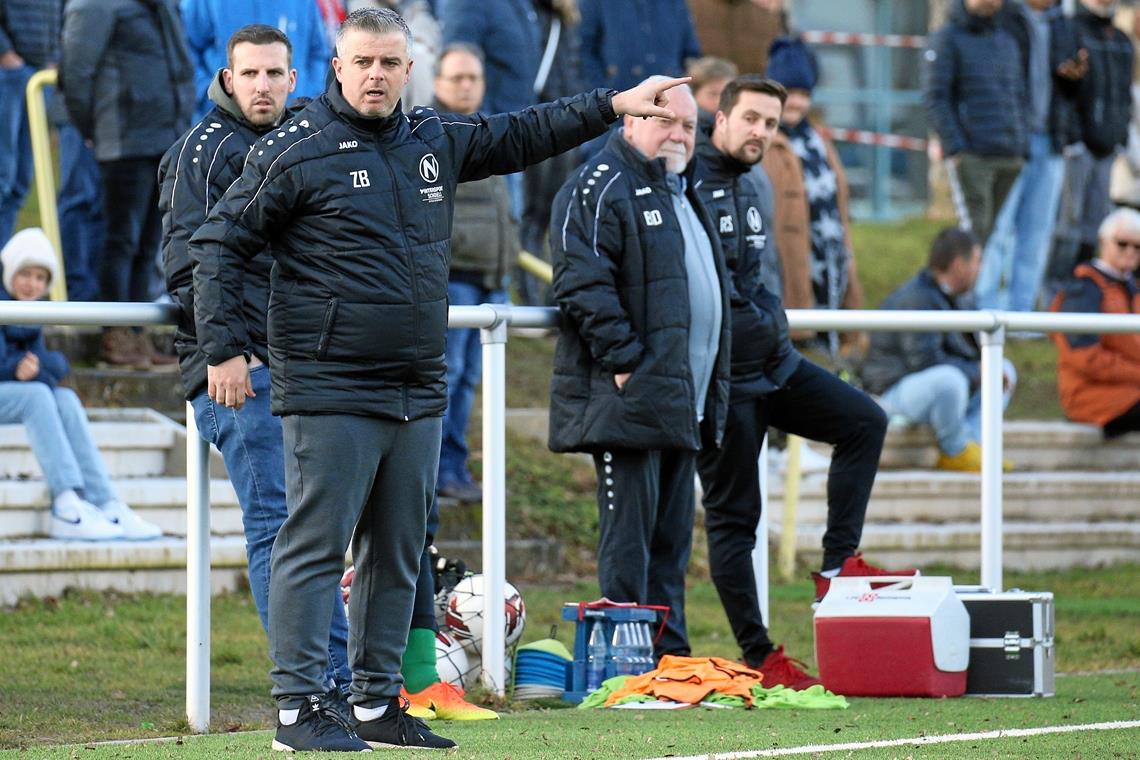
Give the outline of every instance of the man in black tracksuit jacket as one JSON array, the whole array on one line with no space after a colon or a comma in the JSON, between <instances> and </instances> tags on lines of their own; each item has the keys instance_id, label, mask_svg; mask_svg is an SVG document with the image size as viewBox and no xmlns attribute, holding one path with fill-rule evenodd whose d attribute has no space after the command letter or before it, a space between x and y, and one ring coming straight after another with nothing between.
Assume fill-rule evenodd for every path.
<instances>
[{"instance_id":1,"label":"man in black tracksuit jacket","mask_svg":"<svg viewBox=\"0 0 1140 760\"><path fill-rule=\"evenodd\" d=\"M167 290L180 308L175 342L185 397L193 407L199 435L220 449L241 507L251 594L262 623L268 630L268 604L271 551L278 531L287 516L281 419L271 414L266 323L272 257L266 249L246 262L243 283L243 310L250 334L250 379L256 395L239 413L219 406L207 395L207 359L199 349L194 322L193 263L186 246L228 187L239 177L251 146L266 133L277 128L286 114L286 101L295 83L295 70L291 69L291 43L276 27L254 24L239 28L228 41L228 67L218 71L208 93L215 106L165 153L159 167L160 203L163 225L163 261ZM329 678L346 690L351 678L347 656L347 625L342 604L334 604L329 631ZM335 583L328 593L338 600L341 592Z\"/></svg>"},{"instance_id":2,"label":"man in black tracksuit jacket","mask_svg":"<svg viewBox=\"0 0 1140 760\"><path fill-rule=\"evenodd\" d=\"M270 579L269 634L278 721L275 748L360 750L361 740L419 748L455 746L407 716L399 701L401 657L407 638L428 510L434 489L446 392L444 356L452 201L456 183L515 171L602 133L620 113L653 116L671 113L655 103L669 83L656 83L618 94L597 91L515 113L492 116L441 114L425 107L401 114L398 99L410 73L410 31L400 15L387 9L364 9L352 13L338 32L336 77L324 95L253 146L241 178L230 188L192 239L197 335L208 362L208 395L228 407L241 407L248 392L248 331L242 309L244 262L269 246L273 257L268 321L273 411L283 416L289 515L275 541ZM350 651L354 734L321 704L330 586L339 579L350 542L357 571L350 603Z\"/></svg>"},{"instance_id":3,"label":"man in black tracksuit jacket","mask_svg":"<svg viewBox=\"0 0 1140 760\"><path fill-rule=\"evenodd\" d=\"M553 292L566 320L557 344L551 393L549 446L555 451L584 451L593 455L597 471L599 519L598 571L601 594L614 601L668 606L665 629L655 643L654 656L690 654L684 615L684 578L692 542L695 453L703 443L719 444L728 400L730 334L727 273L715 241L715 230L692 185L691 162L697 108L686 86L669 94L680 103L673 123L647 123L630 118L559 192L552 207L551 243L554 272Z\"/></svg>"},{"instance_id":4,"label":"man in black tracksuit jacket","mask_svg":"<svg viewBox=\"0 0 1140 760\"><path fill-rule=\"evenodd\" d=\"M780 84L752 74L733 79L724 89L713 130L698 141L699 194L715 218L725 259L732 274L732 394L722 446L704 446L697 460L702 483L711 575L747 664L765 673L764 683L804 688L817 682L772 644L760 611L751 559L761 507L757 461L768 425L812 439L835 444L828 485L828 526L823 538L823 574L860 574L865 565L856 554L869 495L877 470L887 422L885 414L871 398L802 357L790 343L786 316L780 298L766 289L759 278L764 249L775 243L771 235L771 209L765 205L751 175L778 127L786 92ZM830 583L817 573L817 585Z\"/></svg>"}]
</instances>

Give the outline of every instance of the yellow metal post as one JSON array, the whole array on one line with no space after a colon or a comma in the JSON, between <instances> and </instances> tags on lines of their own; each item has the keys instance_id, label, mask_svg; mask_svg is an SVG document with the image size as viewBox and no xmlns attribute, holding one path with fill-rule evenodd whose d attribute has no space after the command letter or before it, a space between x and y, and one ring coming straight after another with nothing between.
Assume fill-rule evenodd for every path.
<instances>
[{"instance_id":1,"label":"yellow metal post","mask_svg":"<svg viewBox=\"0 0 1140 760\"><path fill-rule=\"evenodd\" d=\"M518 265L530 274L542 280L548 284L552 283L553 279L553 270L551 265L541 259L526 251L521 251L518 260Z\"/></svg>"},{"instance_id":2,"label":"yellow metal post","mask_svg":"<svg viewBox=\"0 0 1140 760\"><path fill-rule=\"evenodd\" d=\"M800 436L788 434L786 444L786 467L784 483L784 497L780 543L778 551L778 569L782 579L788 581L793 578L795 567L796 541L796 526L801 478L801 448L804 442Z\"/></svg>"},{"instance_id":3,"label":"yellow metal post","mask_svg":"<svg viewBox=\"0 0 1140 760\"><path fill-rule=\"evenodd\" d=\"M65 267L63 259L56 197L54 164L51 151L50 132L43 93L44 88L57 84L57 73L53 68L36 72L26 86L26 97L41 227L52 244L59 264L60 275L52 282L50 294L53 301L67 301Z\"/></svg>"}]
</instances>

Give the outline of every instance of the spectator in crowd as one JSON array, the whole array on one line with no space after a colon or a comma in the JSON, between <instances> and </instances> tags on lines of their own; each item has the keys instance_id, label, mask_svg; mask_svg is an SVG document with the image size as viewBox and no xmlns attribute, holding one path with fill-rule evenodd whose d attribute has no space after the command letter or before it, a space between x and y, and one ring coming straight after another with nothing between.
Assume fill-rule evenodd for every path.
<instances>
[{"instance_id":1,"label":"spectator in crowd","mask_svg":"<svg viewBox=\"0 0 1140 760\"><path fill-rule=\"evenodd\" d=\"M675 77L685 71L688 61L701 56L701 49L696 37L689 9L685 0L628 0L621 2L606 0L580 0L582 22L579 31L581 41L582 77L588 87L627 89L654 72ZM459 0L449 0L449 4Z\"/></svg>"},{"instance_id":2,"label":"spectator in crowd","mask_svg":"<svg viewBox=\"0 0 1140 760\"><path fill-rule=\"evenodd\" d=\"M1140 56L1133 55L1133 75L1131 88L1132 106L1126 149L1118 155L1114 162L1110 182L1110 198L1116 206L1126 206L1140 210ZM1119 11L1116 16L1117 26L1123 23L1134 50L1140 42L1140 13L1134 7L1127 12Z\"/></svg>"},{"instance_id":3,"label":"spectator in crowd","mask_svg":"<svg viewBox=\"0 0 1140 760\"><path fill-rule=\"evenodd\" d=\"M1085 59L1088 71L1077 80L1068 83L1061 93L1069 99L1074 120L1074 128L1080 141L1065 154L1065 179L1053 249L1046 275L1046 294L1051 297L1072 273L1076 263L1090 260L1096 251L1098 226L1111 210L1109 191L1112 165L1118 151L1126 147L1132 107L1131 88L1134 51L1128 36L1112 24L1117 0L1081 0L1076 12L1055 37L1054 55L1065 60Z\"/></svg>"},{"instance_id":4,"label":"spectator in crowd","mask_svg":"<svg viewBox=\"0 0 1140 760\"><path fill-rule=\"evenodd\" d=\"M765 71L770 44L779 36L788 34L788 30L782 0L689 0L694 25L701 47L706 55L728 59L742 72L760 72Z\"/></svg>"},{"instance_id":5,"label":"spectator in crowd","mask_svg":"<svg viewBox=\"0 0 1140 760\"><path fill-rule=\"evenodd\" d=\"M841 160L832 142L821 134L808 115L811 105L811 94L818 81L818 65L814 54L800 39L779 38L771 48L766 76L782 84L787 91L780 129L764 158L763 165L771 179L775 197L775 230L782 269L784 306L788 308L861 309L863 296L850 235L847 180ZM863 353L867 335L861 333L828 334L827 348L832 357ZM812 331L793 334L794 339L813 339Z\"/></svg>"},{"instance_id":6,"label":"spectator in crowd","mask_svg":"<svg viewBox=\"0 0 1140 760\"><path fill-rule=\"evenodd\" d=\"M1063 111L1054 101L1054 78L1058 76L1051 65L1052 27L1062 21L1062 10L1056 0L1027 0L1007 3L1000 18L1002 24L1016 39L1024 60L1028 98L1028 157L1014 185L1001 208L994 231L986 243L975 293L980 308L1031 312L1035 307L1050 247L1064 176L1064 164L1061 152L1069 140L1060 118Z\"/></svg>"},{"instance_id":7,"label":"spectator in crowd","mask_svg":"<svg viewBox=\"0 0 1140 760\"><path fill-rule=\"evenodd\" d=\"M297 73L297 85L293 95L300 97L316 97L322 92L329 66L331 49L318 0L202 0L180 0L186 39L193 62L194 85L196 96L195 118L200 118L213 107L208 94L219 70L227 66L227 44L230 37L237 29L250 24L263 24L278 27L293 43L293 63Z\"/></svg>"},{"instance_id":8,"label":"spectator in crowd","mask_svg":"<svg viewBox=\"0 0 1140 760\"><path fill-rule=\"evenodd\" d=\"M61 352L46 350L41 326L6 325L0 328L0 424L23 423L34 454L44 474L52 499L50 536L67 540L150 539L161 536L161 528L138 517L117 495L100 454L92 438L83 406L75 392L59 385L71 368ZM23 301L39 300L60 272L56 254L41 228L21 230L7 242L0 254L5 297Z\"/></svg>"},{"instance_id":9,"label":"spectator in crowd","mask_svg":"<svg viewBox=\"0 0 1140 760\"><path fill-rule=\"evenodd\" d=\"M668 606L664 630L654 643L654 656L690 654L684 607L685 574L692 542L696 450L703 444L720 445L729 395L729 283L713 222L701 203L691 179L698 109L687 86L675 86L667 94L675 117L644 120L626 117L623 131L610 134L606 147L563 186L555 200L551 233L555 297L565 319L556 350L551 391L549 446L556 452L590 452L596 465L599 520L598 572L601 594L614 601Z\"/></svg>"},{"instance_id":10,"label":"spectator in crowd","mask_svg":"<svg viewBox=\"0 0 1140 760\"><path fill-rule=\"evenodd\" d=\"M1027 152L1030 115L1026 71L1017 41L1000 19L1004 0L955 0L950 21L936 32L926 53L928 65L925 99L930 125L939 138L960 227L973 233L983 245L988 240L995 218L1019 175Z\"/></svg>"},{"instance_id":11,"label":"spectator in crowd","mask_svg":"<svg viewBox=\"0 0 1140 760\"><path fill-rule=\"evenodd\" d=\"M1140 336L1135 333L1101 334L1052 334L1052 339L1058 350L1058 387L1062 406L1069 419L1102 427L1105 439L1140 430ZM1140 261L1140 212L1127 208L1114 210L1102 223L1099 230L1099 254L1093 261L1077 265L1073 277L1053 300L1052 311L1071 313L1140 314L1140 286L1136 274Z\"/></svg>"},{"instance_id":12,"label":"spectator in crowd","mask_svg":"<svg viewBox=\"0 0 1140 760\"><path fill-rule=\"evenodd\" d=\"M538 15L532 0L448 0L443 17L443 44L447 46L455 42L466 42L478 48L483 55L487 87L484 105L488 113L500 113L518 111L536 102L534 87L542 54ZM512 212L516 219L521 219L524 205L522 173L507 177Z\"/></svg>"},{"instance_id":13,"label":"spectator in crowd","mask_svg":"<svg viewBox=\"0 0 1140 760\"><path fill-rule=\"evenodd\" d=\"M978 473L981 467L981 433L980 351L974 334L946 332L880 332L872 336L869 356L863 367L863 380L868 392L877 394L888 415L932 426L940 452L937 468ZM888 296L878 308L886 310L921 310L944 311L975 309L971 291L980 265L981 249L976 237L969 231L954 228L942 230L931 243L927 267ZM1008 404L1016 383L1016 371L1007 358L1003 369L1005 393L1003 403Z\"/></svg>"},{"instance_id":14,"label":"spectator in crowd","mask_svg":"<svg viewBox=\"0 0 1140 760\"><path fill-rule=\"evenodd\" d=\"M161 232L158 198L157 168L162 155L188 127L193 107L192 72L178 9L174 0L72 0L67 3L63 28L61 82L69 115L85 139L92 141L102 176L107 231L101 260L99 296L106 301L152 301L161 288L156 278ZM143 366L172 363L174 358L157 353L145 334L122 327L104 329L101 347L103 360L110 364Z\"/></svg>"},{"instance_id":15,"label":"spectator in crowd","mask_svg":"<svg viewBox=\"0 0 1140 760\"><path fill-rule=\"evenodd\" d=\"M271 414L266 324L271 256L263 249L245 264L243 279L243 307L249 328L250 380L254 395L240 412L217 405L207 394L206 358L199 348L193 317L192 263L186 245L225 191L240 175L251 146L260 138L278 127L286 113L286 100L296 84L296 71L291 68L291 42L278 28L257 24L239 28L229 39L227 66L217 73L209 95L215 106L165 153L159 168L160 206L163 224L163 256L167 290L180 308L176 335L183 392L193 407L199 435L220 449L242 510L250 588L262 625L268 629L268 600L271 552L278 531L287 516L281 420ZM351 679L347 656L347 625L342 604L335 604L329 627L327 679L330 699L339 702ZM334 584L329 588L334 597L339 593Z\"/></svg>"},{"instance_id":16,"label":"spectator in crowd","mask_svg":"<svg viewBox=\"0 0 1140 760\"><path fill-rule=\"evenodd\" d=\"M451 240L451 264L448 276L448 302L451 306L507 302L506 277L519 252L518 231L510 212L510 202L504 178L492 175L484 180L459 184L454 196L453 230ZM482 490L468 469L467 427L476 389L481 378L482 350L479 329L458 328L447 331L446 353L448 397L443 419L442 441L436 490L438 495L474 503L482 501ZM437 111L471 115L480 109L485 88L482 63L478 49L466 43L454 43L443 49L438 63L435 88Z\"/></svg>"},{"instance_id":17,"label":"spectator in crowd","mask_svg":"<svg viewBox=\"0 0 1140 760\"><path fill-rule=\"evenodd\" d=\"M618 115L670 116L656 101L673 80L615 94L598 91L519 112L486 117L449 114L445 122L432 108L396 111L411 68L411 33L401 16L388 9L363 9L350 14L339 31L333 79L324 94L254 147L239 178L224 194L189 243L194 270L196 332L206 360L209 398L228 408L240 408L250 394L248 325L242 309L245 262L273 243L268 325L273 411L282 416L288 516L277 537L270 574L269 635L278 719L276 749L364 751L368 743L426 748L455 746L409 716L399 698L401 657L407 640L438 462L446 388L444 361L453 194L459 182L515 171L603 132ZM351 544L358 571L349 607L352 720L347 724L328 711L323 676L332 600L326 590L342 576L344 555Z\"/></svg>"},{"instance_id":18,"label":"spectator in crowd","mask_svg":"<svg viewBox=\"0 0 1140 760\"><path fill-rule=\"evenodd\" d=\"M487 86L484 107L488 113L500 113L520 110L536 102L534 86L543 50L538 19L532 0L449 0L442 20L444 47L456 42L466 42L479 49L484 57Z\"/></svg>"},{"instance_id":19,"label":"spectator in crowd","mask_svg":"<svg viewBox=\"0 0 1140 760\"><path fill-rule=\"evenodd\" d=\"M765 683L805 688L819 682L771 642L760 611L751 559L762 505L757 462L769 423L787 432L836 445L828 486L828 521L821 572L814 574L817 598L822 598L835 575L872 575L886 572L867 564L857 552L868 501L877 470L887 424L883 411L865 394L799 355L789 340L787 321L779 296L765 289L760 277L764 249L776 243L770 235L773 204L758 193L751 174L777 133L786 92L778 82L747 74L730 82L723 92L712 130L698 136L699 194L718 224L719 238L731 276L732 386L724 438L720 447L704 446L697 459L703 490L711 574L746 664L765 673Z\"/></svg>"},{"instance_id":20,"label":"spectator in crowd","mask_svg":"<svg viewBox=\"0 0 1140 760\"><path fill-rule=\"evenodd\" d=\"M581 91L580 62L580 42L577 29L580 22L578 0L534 0L534 7L538 16L543 48L543 54L535 84L538 101L546 102ZM524 174L522 218L520 224L520 240L525 251L549 261L548 235L552 202L560 187L579 164L575 152L569 152L528 167ZM549 303L548 286L533 275L516 266L513 279L516 300L525 304L544 305Z\"/></svg>"},{"instance_id":21,"label":"spectator in crowd","mask_svg":"<svg viewBox=\"0 0 1140 760\"><path fill-rule=\"evenodd\" d=\"M318 8L321 20L324 25L327 45L330 51L335 44L335 36L340 24L344 21L347 13L343 0L315 0Z\"/></svg>"},{"instance_id":22,"label":"spectator in crowd","mask_svg":"<svg viewBox=\"0 0 1140 760\"><path fill-rule=\"evenodd\" d=\"M692 78L691 88L698 107L699 125L704 132L708 132L712 125L716 113L719 107L721 93L726 85L739 74L737 65L728 60L712 56L706 56L690 62L687 73Z\"/></svg>"}]
</instances>

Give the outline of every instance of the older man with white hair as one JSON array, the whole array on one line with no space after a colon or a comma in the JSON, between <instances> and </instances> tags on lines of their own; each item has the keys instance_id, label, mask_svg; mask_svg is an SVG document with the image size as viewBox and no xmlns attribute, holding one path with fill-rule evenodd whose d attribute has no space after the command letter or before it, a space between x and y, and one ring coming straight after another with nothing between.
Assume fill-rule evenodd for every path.
<instances>
[{"instance_id":1,"label":"older man with white hair","mask_svg":"<svg viewBox=\"0 0 1140 760\"><path fill-rule=\"evenodd\" d=\"M1062 407L1069 419L1101 426L1107 439L1140 429L1140 335L1133 333L1096 335L1058 334L1051 336L1058 350L1058 385ZM1140 314L1140 286L1136 274L1140 261L1140 211L1122 207L1110 213L1099 226L1099 255L1091 262L1079 264L1065 288L1053 299L1052 311L1073 313Z\"/></svg>"},{"instance_id":2,"label":"older man with white hair","mask_svg":"<svg viewBox=\"0 0 1140 760\"><path fill-rule=\"evenodd\" d=\"M717 446L724 431L729 391L729 284L715 229L691 182L698 109L687 85L668 90L673 117L644 120L626 117L623 127L559 192L553 204L551 231L555 298L566 320L556 350L551 395L550 447L556 451L584 451L593 455L597 471L599 520L598 570L601 593L613 601L663 605L670 608L664 631L655 643L655 656L690 654L684 615L684 578L692 541L695 459L703 441Z\"/></svg>"}]
</instances>

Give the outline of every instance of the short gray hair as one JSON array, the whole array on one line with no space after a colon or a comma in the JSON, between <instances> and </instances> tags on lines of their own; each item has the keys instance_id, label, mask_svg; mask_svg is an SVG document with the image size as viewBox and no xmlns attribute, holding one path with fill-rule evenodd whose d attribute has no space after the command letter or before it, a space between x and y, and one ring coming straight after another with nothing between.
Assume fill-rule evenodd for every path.
<instances>
[{"instance_id":1,"label":"short gray hair","mask_svg":"<svg viewBox=\"0 0 1140 760\"><path fill-rule=\"evenodd\" d=\"M402 16L394 10L387 8L360 8L349 14L339 28L336 37L337 57L342 57L342 41L346 33L351 30L358 30L375 34L383 34L396 33L402 34L406 40L408 57L411 58L412 36L411 30Z\"/></svg>"},{"instance_id":2,"label":"short gray hair","mask_svg":"<svg viewBox=\"0 0 1140 760\"><path fill-rule=\"evenodd\" d=\"M477 59L484 67L486 63L482 49L477 46L467 42L460 41L456 41L448 44L440 51L434 65L434 75L438 77L442 69L442 63L448 55L461 52L469 54Z\"/></svg>"},{"instance_id":3,"label":"short gray hair","mask_svg":"<svg viewBox=\"0 0 1140 760\"><path fill-rule=\"evenodd\" d=\"M1120 207L1109 213L1101 223L1098 230L1098 238L1103 240L1125 231L1136 233L1140 233L1140 211L1129 207Z\"/></svg>"}]
</instances>

